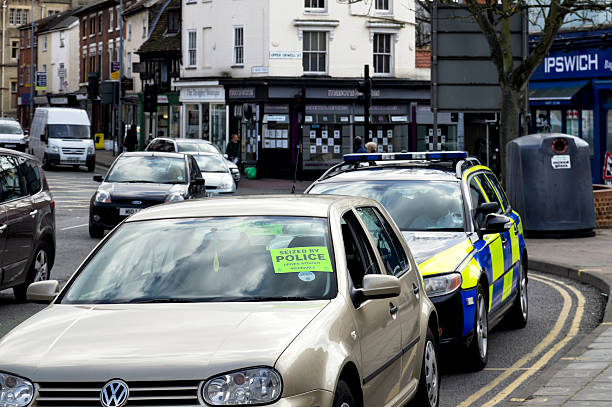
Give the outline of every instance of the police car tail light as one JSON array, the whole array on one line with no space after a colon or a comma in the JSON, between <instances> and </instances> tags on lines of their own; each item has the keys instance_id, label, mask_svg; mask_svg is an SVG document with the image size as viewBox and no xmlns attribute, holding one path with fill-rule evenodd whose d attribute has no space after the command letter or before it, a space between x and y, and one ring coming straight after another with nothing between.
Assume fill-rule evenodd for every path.
<instances>
[{"instance_id":1,"label":"police car tail light","mask_svg":"<svg viewBox=\"0 0 612 407\"><path fill-rule=\"evenodd\" d=\"M425 290L428 296L431 297L439 296L451 293L461 286L462 280L460 273L452 273L448 274L435 276L424 276L424 282Z\"/></svg>"},{"instance_id":2,"label":"police car tail light","mask_svg":"<svg viewBox=\"0 0 612 407\"><path fill-rule=\"evenodd\" d=\"M451 160L467 158L467 152L463 151L445 151L443 152L419 152L385 153L364 153L346 154L343 158L345 162L374 161L406 160Z\"/></svg>"},{"instance_id":3,"label":"police car tail light","mask_svg":"<svg viewBox=\"0 0 612 407\"><path fill-rule=\"evenodd\" d=\"M5 407L25 407L29 405L33 398L34 392L33 384L27 380L19 377L8 374L0 373L0 406Z\"/></svg>"}]
</instances>

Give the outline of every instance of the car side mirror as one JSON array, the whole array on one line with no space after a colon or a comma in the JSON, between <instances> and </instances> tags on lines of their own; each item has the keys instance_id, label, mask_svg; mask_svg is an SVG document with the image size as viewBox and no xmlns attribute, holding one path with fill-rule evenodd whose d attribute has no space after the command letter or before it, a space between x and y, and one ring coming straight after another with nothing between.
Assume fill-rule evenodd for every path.
<instances>
[{"instance_id":1,"label":"car side mirror","mask_svg":"<svg viewBox=\"0 0 612 407\"><path fill-rule=\"evenodd\" d=\"M104 179L103 176L99 175L94 175L93 178L94 181L99 182L103 182Z\"/></svg>"},{"instance_id":2,"label":"car side mirror","mask_svg":"<svg viewBox=\"0 0 612 407\"><path fill-rule=\"evenodd\" d=\"M479 234L482 236L487 234L502 233L506 232L510 230L512 226L512 221L508 216L498 214L490 213L485 217L484 227L479 230Z\"/></svg>"},{"instance_id":3,"label":"car side mirror","mask_svg":"<svg viewBox=\"0 0 612 407\"><path fill-rule=\"evenodd\" d=\"M44 304L48 304L53 301L59 292L59 282L56 280L47 280L33 283L28 286L26 293L26 297L28 301L35 303Z\"/></svg>"},{"instance_id":4,"label":"car side mirror","mask_svg":"<svg viewBox=\"0 0 612 407\"><path fill-rule=\"evenodd\" d=\"M486 202L488 203L483 203L476 209L476 213L479 214L484 214L486 215L498 212L500 208L499 203L495 202Z\"/></svg>"},{"instance_id":5,"label":"car side mirror","mask_svg":"<svg viewBox=\"0 0 612 407\"><path fill-rule=\"evenodd\" d=\"M398 278L394 276L377 274L368 274L364 276L362 289L360 289L362 296L366 299L379 299L390 298L398 296L401 294L401 285Z\"/></svg>"}]
</instances>

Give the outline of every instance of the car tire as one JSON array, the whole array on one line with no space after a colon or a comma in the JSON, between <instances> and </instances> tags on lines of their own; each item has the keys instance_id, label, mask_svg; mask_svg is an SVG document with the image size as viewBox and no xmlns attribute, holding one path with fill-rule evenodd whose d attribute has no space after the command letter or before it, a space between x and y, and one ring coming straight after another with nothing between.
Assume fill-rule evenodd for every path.
<instances>
[{"instance_id":1,"label":"car tire","mask_svg":"<svg viewBox=\"0 0 612 407\"><path fill-rule=\"evenodd\" d=\"M49 170L53 167L52 166L49 161L47 154L44 154L43 159L43 169L45 170Z\"/></svg>"},{"instance_id":2,"label":"car tire","mask_svg":"<svg viewBox=\"0 0 612 407\"><path fill-rule=\"evenodd\" d=\"M477 288L476 309L474 320L473 333L471 342L468 347L468 351L467 355L468 359L468 364L473 371L480 371L485 367L488 361L488 309L485 291L480 283Z\"/></svg>"},{"instance_id":3,"label":"car tire","mask_svg":"<svg viewBox=\"0 0 612 407\"><path fill-rule=\"evenodd\" d=\"M428 327L427 331L420 376L418 389L414 398L410 403L410 406L417 407L435 407L439 406L440 377L438 351L438 345L431 330Z\"/></svg>"},{"instance_id":4,"label":"car tire","mask_svg":"<svg viewBox=\"0 0 612 407\"><path fill-rule=\"evenodd\" d=\"M38 244L35 255L27 275L26 281L22 284L13 288L14 296L18 302L25 302L27 298L26 297L27 289L30 284L34 282L48 280L50 276L51 262L51 255L49 246L46 242L42 241Z\"/></svg>"},{"instance_id":5,"label":"car tire","mask_svg":"<svg viewBox=\"0 0 612 407\"><path fill-rule=\"evenodd\" d=\"M354 397L349 386L344 380L339 380L334 396L333 407L357 407Z\"/></svg>"},{"instance_id":6,"label":"car tire","mask_svg":"<svg viewBox=\"0 0 612 407\"><path fill-rule=\"evenodd\" d=\"M527 269L525 262L521 262L519 278L517 290L517 294L512 307L509 312L506 318L509 326L512 328L519 329L523 328L527 325L528 319L528 301L527 278Z\"/></svg>"},{"instance_id":7,"label":"car tire","mask_svg":"<svg viewBox=\"0 0 612 407\"><path fill-rule=\"evenodd\" d=\"M91 238L102 238L104 235L104 229L99 227L95 225L91 222L89 222L89 234Z\"/></svg>"}]
</instances>

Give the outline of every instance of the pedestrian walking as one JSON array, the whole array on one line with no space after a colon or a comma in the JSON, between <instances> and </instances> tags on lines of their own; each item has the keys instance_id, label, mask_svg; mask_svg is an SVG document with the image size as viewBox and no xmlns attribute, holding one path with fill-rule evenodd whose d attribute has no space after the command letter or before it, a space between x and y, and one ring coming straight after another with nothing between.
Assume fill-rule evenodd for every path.
<instances>
[{"instance_id":1,"label":"pedestrian walking","mask_svg":"<svg viewBox=\"0 0 612 407\"><path fill-rule=\"evenodd\" d=\"M137 125L133 124L127 130L125 139L124 144L128 152L136 151L138 142L137 137L137 131L136 126Z\"/></svg>"},{"instance_id":2,"label":"pedestrian walking","mask_svg":"<svg viewBox=\"0 0 612 407\"><path fill-rule=\"evenodd\" d=\"M356 136L354 139L354 147L353 149L354 153L366 153L367 151L362 144L362 139L360 136Z\"/></svg>"}]
</instances>

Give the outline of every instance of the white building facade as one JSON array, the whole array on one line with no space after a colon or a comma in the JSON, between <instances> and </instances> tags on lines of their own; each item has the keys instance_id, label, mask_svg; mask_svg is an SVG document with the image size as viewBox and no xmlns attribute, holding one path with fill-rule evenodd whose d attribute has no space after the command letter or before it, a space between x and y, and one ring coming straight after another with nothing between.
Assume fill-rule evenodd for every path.
<instances>
[{"instance_id":1,"label":"white building facade","mask_svg":"<svg viewBox=\"0 0 612 407\"><path fill-rule=\"evenodd\" d=\"M38 48L39 57L39 61L43 61L42 53L48 52L49 64L47 71L47 93L56 94L77 92L79 89L79 24L78 19L74 17L70 17L66 23L52 29L44 34L47 38L47 46L44 52L42 46ZM39 34L39 43L45 42L44 41Z\"/></svg>"},{"instance_id":2,"label":"white building facade","mask_svg":"<svg viewBox=\"0 0 612 407\"><path fill-rule=\"evenodd\" d=\"M286 176L296 169L320 171L353 150L353 137L358 136L377 142L379 151L400 151L416 147L416 105L429 101L428 70L415 69L415 25L414 0L373 0L350 4L341 4L334 0L237 0L230 2L219 0L183 0L182 50L183 62L180 80L176 84L180 91L182 136L208 139L223 149L230 133L237 133L241 139L243 160L257 165L265 175ZM372 106L369 113L372 124L365 135L363 102L359 100L358 84L364 74L364 65L368 65L373 79Z\"/></svg>"}]
</instances>

